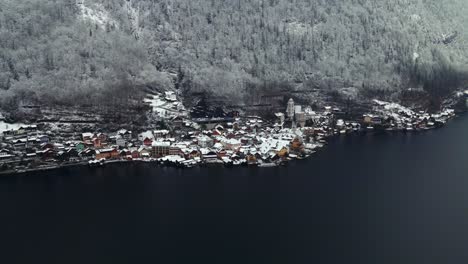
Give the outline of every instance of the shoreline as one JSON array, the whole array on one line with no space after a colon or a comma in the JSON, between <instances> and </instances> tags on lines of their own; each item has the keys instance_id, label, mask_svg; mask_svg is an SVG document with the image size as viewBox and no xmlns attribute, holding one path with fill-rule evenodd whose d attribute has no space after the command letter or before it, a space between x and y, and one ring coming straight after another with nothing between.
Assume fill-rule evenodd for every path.
<instances>
[{"instance_id":1,"label":"shoreline","mask_svg":"<svg viewBox=\"0 0 468 264\"><path fill-rule=\"evenodd\" d=\"M276 119L266 119L256 116L193 118L187 115L188 111L176 98L153 95L151 102L156 101L158 107L164 105L176 107L170 116L161 116L166 126L156 125L153 130L142 132L137 135L123 128L115 132L102 132L97 125L89 130L76 128L51 124L10 124L15 128L8 131L0 131L0 176L51 170L75 166L86 166L97 167L113 163L142 162L184 168L204 166L229 166L274 167L287 165L290 161L307 159L328 143L328 139L341 135L382 132L387 133L418 133L442 127L460 113L447 107L436 113L417 111L393 102L387 102L375 99L371 101L374 106L361 116L344 111L337 107L327 106L320 110L312 110L312 106L295 104L293 99L289 100L284 112L275 113Z\"/></svg>"},{"instance_id":2,"label":"shoreline","mask_svg":"<svg viewBox=\"0 0 468 264\"><path fill-rule=\"evenodd\" d=\"M140 163L147 164L153 164L158 167L168 167L177 168L183 170L189 169L195 167L209 168L210 167L224 167L225 169L229 169L235 167L266 168L282 167L287 166L289 162L309 160L312 155L316 154L318 150L312 152L306 157L299 158L296 154L286 160L272 166L259 166L259 164L249 164L246 162L237 165L227 164L221 160L217 160L220 162L201 162L189 167L184 166L180 163L166 163L160 159L150 159L146 160L142 159L131 160L119 159L102 161L102 163L96 165L90 164L90 161L80 161L80 162L64 164L19 170L4 171L0 172L0 177L19 176L29 173L58 170L64 168L81 167L85 166L93 168L103 168L108 165L119 164L136 164ZM344 134L337 132L330 135L325 138L326 143L318 149L320 149L328 144L328 140L339 137L345 137L349 135L364 134L379 134L377 133L394 134L398 133L407 134L417 134L439 129L443 129L445 125L444 126L417 130L408 131L403 129L398 130L374 129L370 130L365 128L357 131L350 131ZM448 122L465 114L465 112L455 115L446 121Z\"/></svg>"}]
</instances>

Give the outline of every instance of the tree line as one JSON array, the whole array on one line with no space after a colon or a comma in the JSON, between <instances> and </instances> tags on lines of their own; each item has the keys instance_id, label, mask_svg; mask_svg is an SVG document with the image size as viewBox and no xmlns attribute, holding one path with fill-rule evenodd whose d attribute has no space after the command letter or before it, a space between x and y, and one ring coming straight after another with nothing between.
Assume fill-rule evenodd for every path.
<instances>
[{"instance_id":1,"label":"tree line","mask_svg":"<svg viewBox=\"0 0 468 264\"><path fill-rule=\"evenodd\" d=\"M268 91L286 87L290 89L336 89L350 87L361 89L396 91L409 87L422 87L435 94L442 96L458 86L463 78L467 61L465 5L462 0L422 0L418 1L398 0L381 1L377 0L223 0L219 1L193 0L130 1L124 0L4 0L0 4L0 102L3 106L34 102L46 104L125 104L130 98L139 96L143 88L158 89L179 89L184 93L204 92L240 102L248 100L253 91Z\"/></svg>"}]
</instances>

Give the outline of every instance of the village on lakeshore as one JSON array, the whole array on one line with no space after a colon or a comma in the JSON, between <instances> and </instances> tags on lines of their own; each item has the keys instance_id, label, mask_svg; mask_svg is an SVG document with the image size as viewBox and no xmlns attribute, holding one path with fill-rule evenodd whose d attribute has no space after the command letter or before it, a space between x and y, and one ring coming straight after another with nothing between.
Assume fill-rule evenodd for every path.
<instances>
[{"instance_id":1,"label":"village on lakeshore","mask_svg":"<svg viewBox=\"0 0 468 264\"><path fill-rule=\"evenodd\" d=\"M373 100L373 109L358 120L347 120L340 108L328 106L320 110L314 110L309 106L297 105L291 98L284 107L284 112L275 113L276 120L269 120L256 116L239 116L208 118L192 118L176 94L172 92L150 95L144 102L152 107L153 114L171 126L160 129L134 132L123 128L117 131L106 132L98 131L76 131L43 124L7 124L0 119L0 173L10 173L49 169L77 165L100 166L115 162L152 162L156 164L188 168L198 166L219 165L229 167L243 165L247 166L270 167L286 165L288 161L307 158L326 144L326 139L332 136L353 133L368 133L372 131L422 131L442 126L455 115L455 110L446 109L434 115L423 111L414 111L398 104L377 100Z\"/></svg>"}]
</instances>

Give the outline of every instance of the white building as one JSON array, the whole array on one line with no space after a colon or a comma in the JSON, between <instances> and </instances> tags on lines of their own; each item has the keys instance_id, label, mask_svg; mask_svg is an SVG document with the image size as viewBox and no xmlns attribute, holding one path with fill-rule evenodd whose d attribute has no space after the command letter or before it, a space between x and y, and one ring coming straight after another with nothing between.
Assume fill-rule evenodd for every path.
<instances>
[{"instance_id":1,"label":"white building","mask_svg":"<svg viewBox=\"0 0 468 264\"><path fill-rule=\"evenodd\" d=\"M154 138L164 138L168 136L170 132L169 130L156 130L154 131L153 132Z\"/></svg>"},{"instance_id":2,"label":"white building","mask_svg":"<svg viewBox=\"0 0 468 264\"><path fill-rule=\"evenodd\" d=\"M303 112L300 111L295 113L297 123L298 123L300 127L305 127L306 121L306 116L304 112Z\"/></svg>"},{"instance_id":3,"label":"white building","mask_svg":"<svg viewBox=\"0 0 468 264\"><path fill-rule=\"evenodd\" d=\"M297 113L302 112L302 106L300 105L295 105L294 108L295 115Z\"/></svg>"},{"instance_id":4,"label":"white building","mask_svg":"<svg viewBox=\"0 0 468 264\"><path fill-rule=\"evenodd\" d=\"M119 136L119 137L116 138L116 144L120 147L125 147L127 142L126 141L125 139Z\"/></svg>"},{"instance_id":5,"label":"white building","mask_svg":"<svg viewBox=\"0 0 468 264\"><path fill-rule=\"evenodd\" d=\"M214 143L213 139L205 135L204 135L197 137L198 145L202 148L208 148L212 147Z\"/></svg>"},{"instance_id":6,"label":"white building","mask_svg":"<svg viewBox=\"0 0 468 264\"><path fill-rule=\"evenodd\" d=\"M240 141L236 139L224 139L223 138L222 143L225 149L231 150L235 150L237 151L241 146L242 145Z\"/></svg>"},{"instance_id":7,"label":"white building","mask_svg":"<svg viewBox=\"0 0 468 264\"><path fill-rule=\"evenodd\" d=\"M165 94L165 98L167 101L171 101L173 102L177 101L176 94L174 92L170 91L166 91Z\"/></svg>"},{"instance_id":8,"label":"white building","mask_svg":"<svg viewBox=\"0 0 468 264\"><path fill-rule=\"evenodd\" d=\"M282 113L276 113L275 116L277 117L280 124L283 124L285 120L285 115Z\"/></svg>"}]
</instances>

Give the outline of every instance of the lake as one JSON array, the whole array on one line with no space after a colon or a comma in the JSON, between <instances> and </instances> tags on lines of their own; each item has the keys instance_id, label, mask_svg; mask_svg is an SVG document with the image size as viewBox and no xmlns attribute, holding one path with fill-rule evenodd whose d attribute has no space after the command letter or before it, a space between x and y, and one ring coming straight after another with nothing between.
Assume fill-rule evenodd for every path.
<instances>
[{"instance_id":1,"label":"lake","mask_svg":"<svg viewBox=\"0 0 468 264\"><path fill-rule=\"evenodd\" d=\"M172 168L161 168L151 164L123 164L97 168L80 167L0 177L0 196L2 259L4 263L40 262L45 263L309 263L426 263L468 263L468 116L452 120L446 128L415 134L397 133L393 134L357 135L335 138L321 151L309 159L290 163L286 168L197 168L184 170Z\"/></svg>"}]
</instances>

